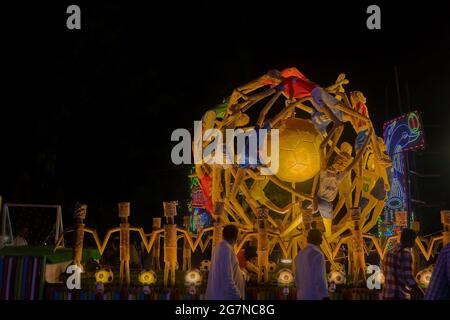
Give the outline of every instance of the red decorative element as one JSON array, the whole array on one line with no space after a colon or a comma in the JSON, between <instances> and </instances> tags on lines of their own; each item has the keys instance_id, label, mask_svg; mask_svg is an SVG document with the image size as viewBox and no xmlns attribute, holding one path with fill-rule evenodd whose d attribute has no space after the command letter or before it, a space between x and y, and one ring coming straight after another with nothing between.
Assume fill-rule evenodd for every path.
<instances>
[{"instance_id":1,"label":"red decorative element","mask_svg":"<svg viewBox=\"0 0 450 320\"><path fill-rule=\"evenodd\" d=\"M298 69L294 68L286 68L280 72L281 78L281 83L274 79L269 78L264 80L264 84L273 87L279 86L283 91L288 98L294 98L299 99L305 97L310 96L313 89L317 87L317 85L304 76Z\"/></svg>"},{"instance_id":2,"label":"red decorative element","mask_svg":"<svg viewBox=\"0 0 450 320\"><path fill-rule=\"evenodd\" d=\"M206 199L205 208L209 214L212 214L213 207L212 196L212 178L206 174L204 174L199 180L202 191Z\"/></svg>"},{"instance_id":3,"label":"red decorative element","mask_svg":"<svg viewBox=\"0 0 450 320\"><path fill-rule=\"evenodd\" d=\"M309 81L297 68L293 67L289 68L287 68L281 71L282 78L295 77L308 81Z\"/></svg>"},{"instance_id":4,"label":"red decorative element","mask_svg":"<svg viewBox=\"0 0 450 320\"><path fill-rule=\"evenodd\" d=\"M357 112L366 117L368 117L369 116L368 111L366 104L360 101L359 101L356 106L355 109ZM367 121L358 119L356 122L355 127L356 130L359 131L359 129L366 126L366 122Z\"/></svg>"},{"instance_id":5,"label":"red decorative element","mask_svg":"<svg viewBox=\"0 0 450 320\"><path fill-rule=\"evenodd\" d=\"M308 80L301 79L294 76L290 76L292 77L285 78L281 84L285 93L289 98L293 98L300 99L304 97L310 96L313 89L318 86Z\"/></svg>"}]
</instances>

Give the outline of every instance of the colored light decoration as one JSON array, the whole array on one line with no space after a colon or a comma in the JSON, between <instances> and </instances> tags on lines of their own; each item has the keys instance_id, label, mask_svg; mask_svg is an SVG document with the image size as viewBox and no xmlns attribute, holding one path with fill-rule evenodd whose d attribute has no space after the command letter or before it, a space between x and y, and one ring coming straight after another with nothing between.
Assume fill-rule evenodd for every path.
<instances>
[{"instance_id":1,"label":"colored light decoration","mask_svg":"<svg viewBox=\"0 0 450 320\"><path fill-rule=\"evenodd\" d=\"M293 286L294 282L294 277L293 273L290 269L284 268L280 270L279 271L276 277L278 285L282 287L283 287L283 294L286 298L288 296L290 291L289 288Z\"/></svg>"},{"instance_id":2,"label":"colored light decoration","mask_svg":"<svg viewBox=\"0 0 450 320\"><path fill-rule=\"evenodd\" d=\"M195 234L199 233L203 228L207 227L212 225L211 215L207 212L206 207L206 202L207 200L203 192L198 179L195 175L195 167L191 168L190 183L190 194L191 198L188 204L190 214L190 218L189 231Z\"/></svg>"},{"instance_id":3,"label":"colored light decoration","mask_svg":"<svg viewBox=\"0 0 450 320\"><path fill-rule=\"evenodd\" d=\"M190 288L189 289L189 293L193 296L196 292L196 287L200 285L202 282L202 276L201 272L197 269L193 269L188 271L187 271L185 275L185 286Z\"/></svg>"},{"instance_id":4,"label":"colored light decoration","mask_svg":"<svg viewBox=\"0 0 450 320\"><path fill-rule=\"evenodd\" d=\"M277 274L277 281L278 285L283 286L292 286L294 282L294 276L291 270L286 268L282 268Z\"/></svg>"},{"instance_id":5,"label":"colored light decoration","mask_svg":"<svg viewBox=\"0 0 450 320\"><path fill-rule=\"evenodd\" d=\"M388 154L393 161L393 167L391 187L385 207L385 221L392 221L396 211L407 211L409 200L407 181L406 157L406 152L425 149L425 142L422 122L418 111L414 111L389 121L384 124L383 129L383 136Z\"/></svg>"},{"instance_id":6,"label":"colored light decoration","mask_svg":"<svg viewBox=\"0 0 450 320\"><path fill-rule=\"evenodd\" d=\"M113 274L112 270L108 268L102 268L95 273L95 278L97 283L103 283L103 284L112 282L114 277Z\"/></svg>"},{"instance_id":7,"label":"colored light decoration","mask_svg":"<svg viewBox=\"0 0 450 320\"><path fill-rule=\"evenodd\" d=\"M384 233L384 236L387 237L393 236L395 233L395 226L392 224L387 224L386 227L386 229ZM390 242L389 250L390 249L392 249L392 242Z\"/></svg>"},{"instance_id":8,"label":"colored light decoration","mask_svg":"<svg viewBox=\"0 0 450 320\"><path fill-rule=\"evenodd\" d=\"M201 272L197 269L193 269L186 272L185 279L185 284L188 285L193 285L197 286L201 284L202 278Z\"/></svg>"},{"instance_id":9,"label":"colored light decoration","mask_svg":"<svg viewBox=\"0 0 450 320\"><path fill-rule=\"evenodd\" d=\"M110 283L112 282L114 277L113 274L112 270L109 268L102 268L95 273L95 278L97 285L97 294L103 295L104 291L104 284L106 283Z\"/></svg>"},{"instance_id":10,"label":"colored light decoration","mask_svg":"<svg viewBox=\"0 0 450 320\"><path fill-rule=\"evenodd\" d=\"M157 276L155 272L151 270L145 270L140 273L138 278L140 283L144 285L150 285L155 284L157 280Z\"/></svg>"},{"instance_id":11,"label":"colored light decoration","mask_svg":"<svg viewBox=\"0 0 450 320\"><path fill-rule=\"evenodd\" d=\"M139 274L138 278L139 282L143 285L143 292L146 296L147 295L150 293L150 287L148 286L155 284L157 280L157 276L155 272L151 270L144 270Z\"/></svg>"},{"instance_id":12,"label":"colored light decoration","mask_svg":"<svg viewBox=\"0 0 450 320\"><path fill-rule=\"evenodd\" d=\"M377 229L378 237L380 238L384 236L383 227L383 223L382 216L380 215L377 220Z\"/></svg>"}]
</instances>

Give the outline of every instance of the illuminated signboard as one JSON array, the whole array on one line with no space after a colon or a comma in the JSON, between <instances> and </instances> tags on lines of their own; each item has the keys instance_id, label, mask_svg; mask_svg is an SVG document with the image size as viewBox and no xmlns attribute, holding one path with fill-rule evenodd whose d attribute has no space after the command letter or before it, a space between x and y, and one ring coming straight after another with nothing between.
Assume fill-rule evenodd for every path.
<instances>
[{"instance_id":1,"label":"illuminated signboard","mask_svg":"<svg viewBox=\"0 0 450 320\"><path fill-rule=\"evenodd\" d=\"M425 143L423 127L420 115L417 111L414 111L387 122L383 125L383 136L386 146L387 152L393 162L393 178L389 195L385 205L386 213L386 221L393 221L395 211L403 211L407 210L408 197L407 186L407 176L405 152L410 151L420 150L424 149Z\"/></svg>"}]
</instances>

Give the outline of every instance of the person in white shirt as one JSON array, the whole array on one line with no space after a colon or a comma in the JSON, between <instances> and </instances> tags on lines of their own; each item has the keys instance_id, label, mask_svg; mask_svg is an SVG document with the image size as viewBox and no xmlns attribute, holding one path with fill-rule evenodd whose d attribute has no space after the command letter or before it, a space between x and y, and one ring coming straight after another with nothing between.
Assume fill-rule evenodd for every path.
<instances>
[{"instance_id":1,"label":"person in white shirt","mask_svg":"<svg viewBox=\"0 0 450 320\"><path fill-rule=\"evenodd\" d=\"M328 299L328 293L325 262L324 256L319 247L322 241L322 234L318 229L313 229L308 232L307 240L308 244L306 248L300 251L295 258L294 262L295 264L295 281L297 289L297 300L323 300Z\"/></svg>"},{"instance_id":2,"label":"person in white shirt","mask_svg":"<svg viewBox=\"0 0 450 320\"><path fill-rule=\"evenodd\" d=\"M244 299L245 295L245 282L233 247L236 242L238 234L238 230L236 226L232 225L228 225L223 228L223 232L222 234L223 240L219 242L213 250L212 255L205 298L207 300L237 300Z\"/></svg>"}]
</instances>

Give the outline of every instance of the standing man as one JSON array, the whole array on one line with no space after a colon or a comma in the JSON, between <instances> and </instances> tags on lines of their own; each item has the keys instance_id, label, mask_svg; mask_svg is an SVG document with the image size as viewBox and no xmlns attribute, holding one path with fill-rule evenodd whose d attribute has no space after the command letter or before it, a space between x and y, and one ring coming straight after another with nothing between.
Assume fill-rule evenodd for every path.
<instances>
[{"instance_id":1,"label":"standing man","mask_svg":"<svg viewBox=\"0 0 450 320\"><path fill-rule=\"evenodd\" d=\"M313 229L308 232L307 239L308 244L305 249L301 250L295 258L295 279L297 290L297 300L325 300L329 299L327 286L325 260L324 256L319 247L322 242L322 234L318 229Z\"/></svg>"},{"instance_id":2,"label":"standing man","mask_svg":"<svg viewBox=\"0 0 450 320\"><path fill-rule=\"evenodd\" d=\"M425 296L425 300L450 300L450 242L442 249L435 265L433 271L430 283Z\"/></svg>"},{"instance_id":3,"label":"standing man","mask_svg":"<svg viewBox=\"0 0 450 320\"><path fill-rule=\"evenodd\" d=\"M421 290L415 280L413 273L413 260L411 250L415 244L416 234L413 230L405 228L401 233L400 244L394 249L386 254L382 266L382 270L385 277L385 281L382 293L382 300L406 300L412 293L415 297L419 297L423 295Z\"/></svg>"},{"instance_id":4,"label":"standing man","mask_svg":"<svg viewBox=\"0 0 450 320\"><path fill-rule=\"evenodd\" d=\"M217 244L212 253L211 264L209 274L205 298L208 300L237 300L244 299L245 291L245 284L236 254L235 253L233 247L236 242L238 235L238 230L236 226L232 225L226 225L223 229L222 237L223 239Z\"/></svg>"}]
</instances>

